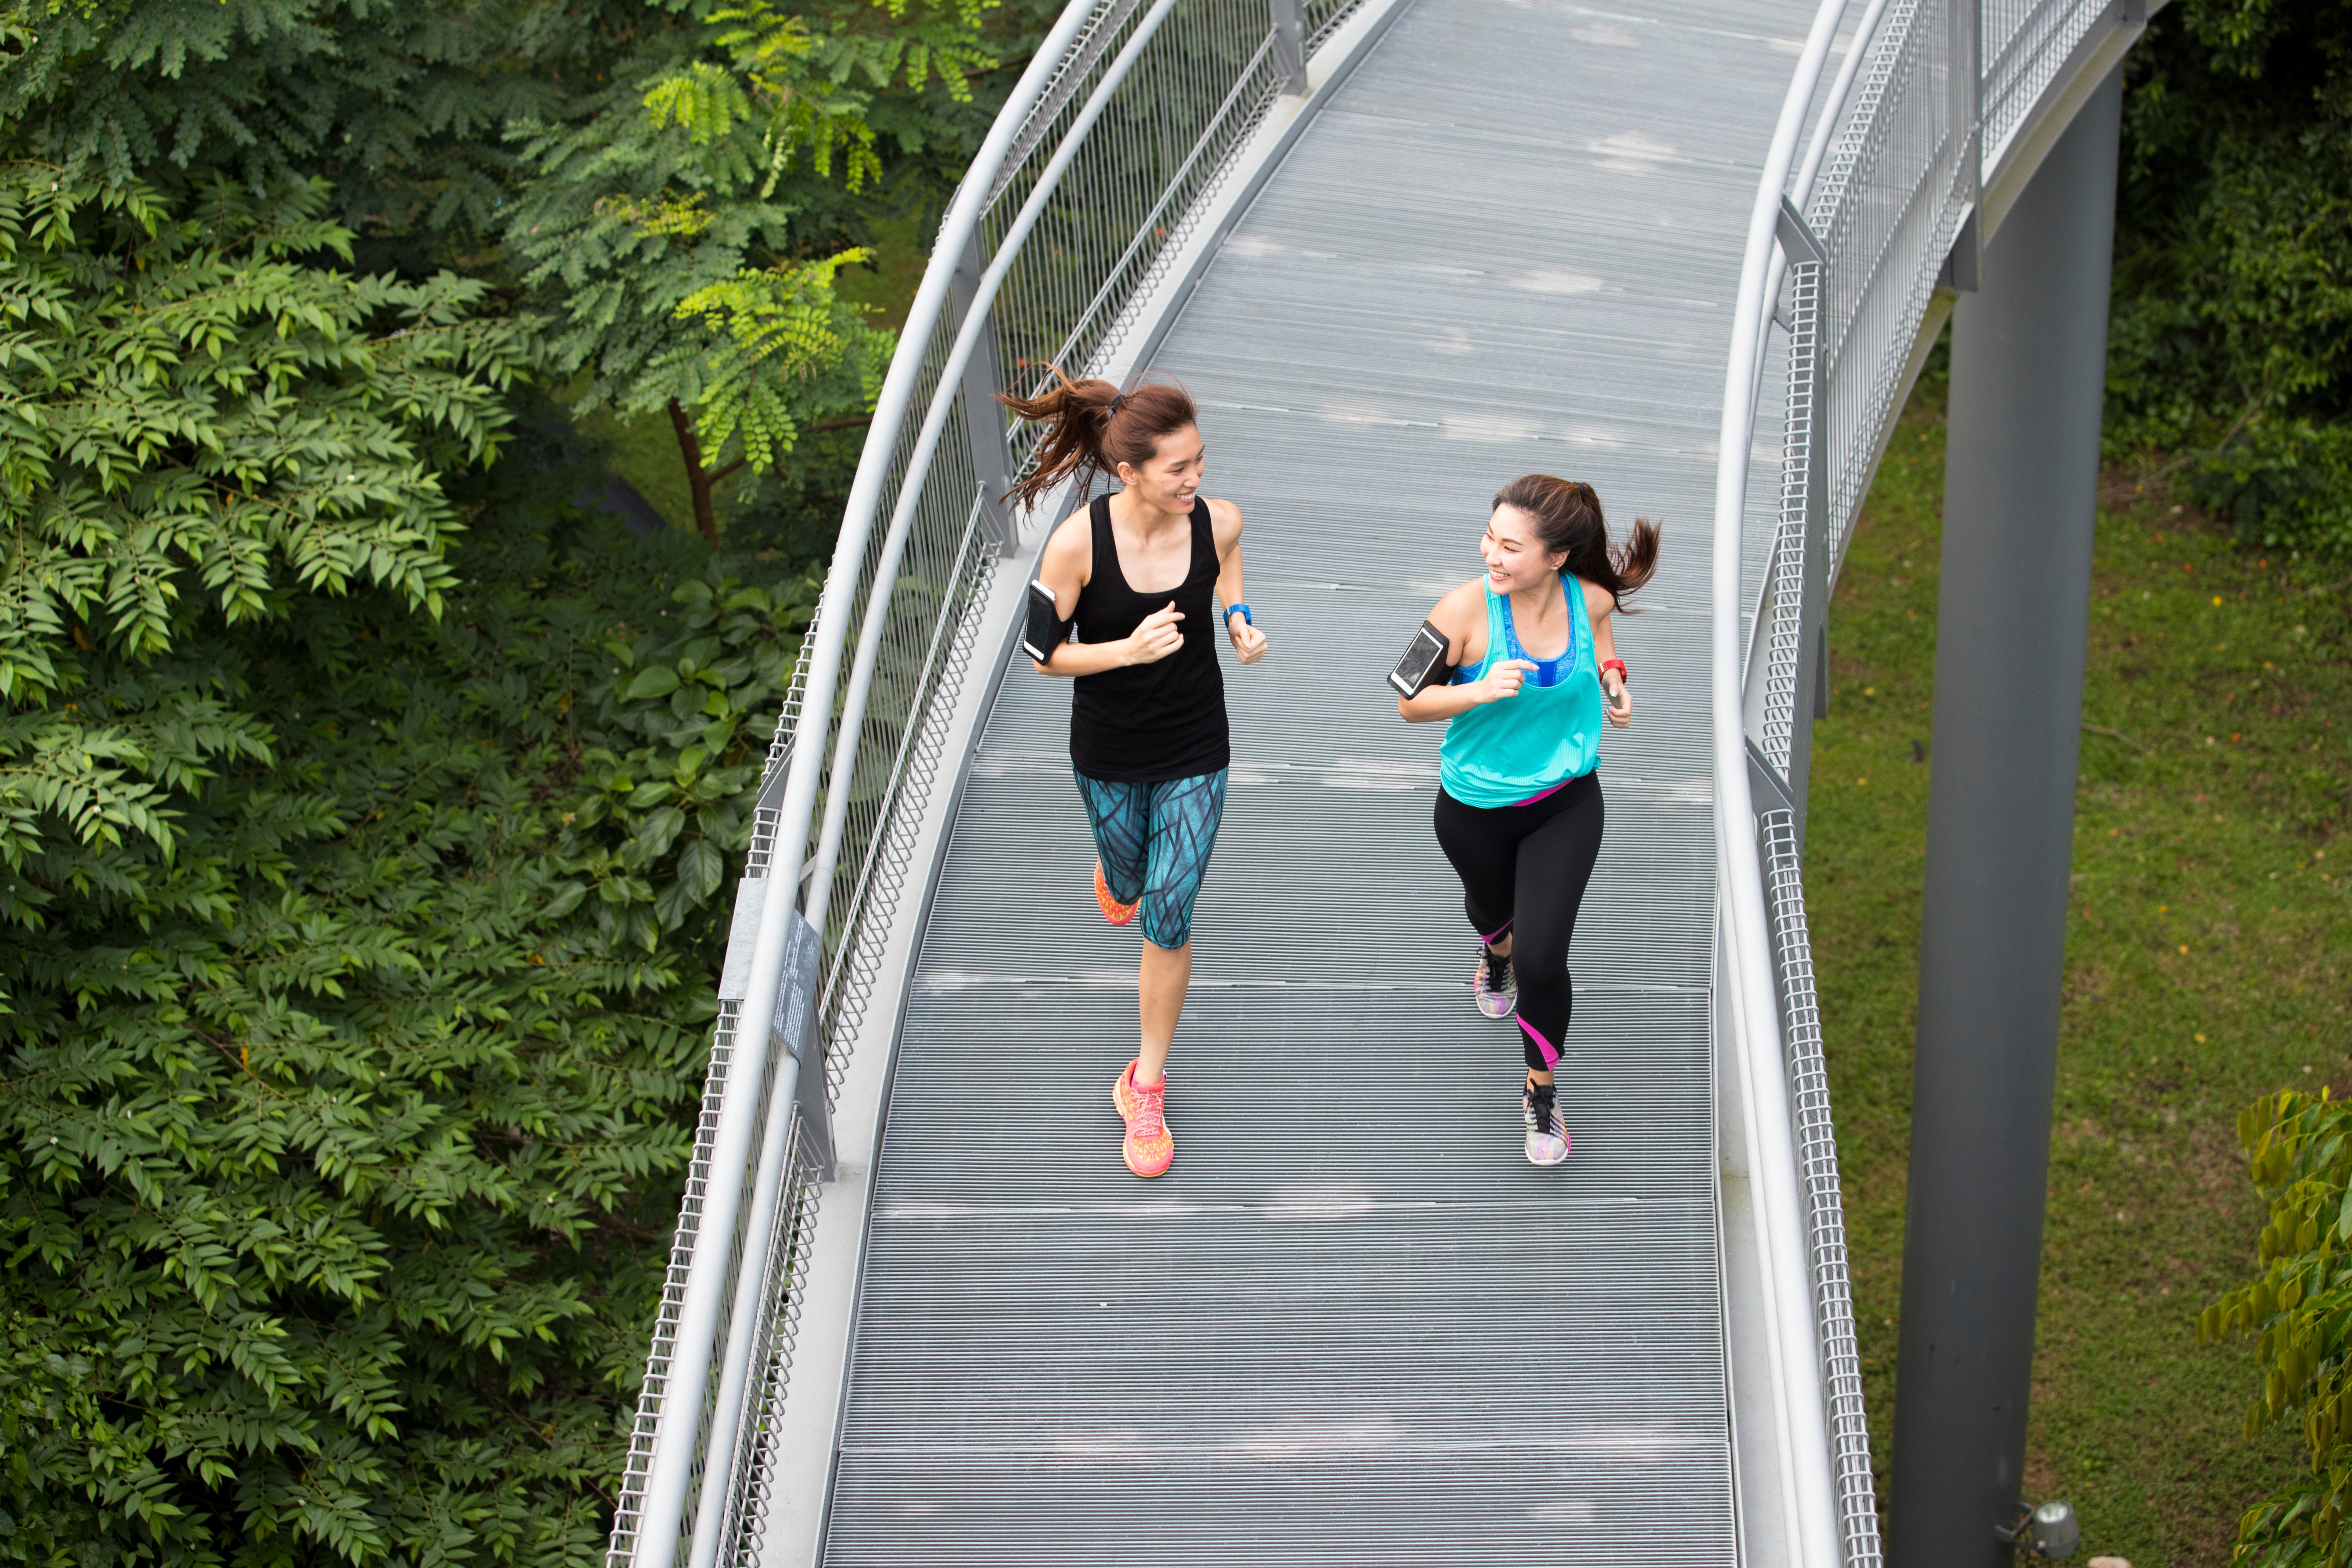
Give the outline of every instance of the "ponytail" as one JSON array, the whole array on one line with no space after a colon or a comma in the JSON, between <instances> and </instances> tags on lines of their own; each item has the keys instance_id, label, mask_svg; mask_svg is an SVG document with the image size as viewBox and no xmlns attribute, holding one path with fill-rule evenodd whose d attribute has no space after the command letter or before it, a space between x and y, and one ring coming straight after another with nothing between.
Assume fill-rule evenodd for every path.
<instances>
[{"instance_id":1,"label":"ponytail","mask_svg":"<svg viewBox=\"0 0 2352 1568\"><path fill-rule=\"evenodd\" d=\"M1495 497L1496 507L1508 506L1532 518L1546 552L1566 555L1561 571L1605 588L1621 611L1623 597L1639 590L1655 574L1661 531L1649 521L1636 518L1625 544L1612 552L1600 500L1590 484L1543 475L1527 475L1514 480Z\"/></svg>"},{"instance_id":2,"label":"ponytail","mask_svg":"<svg viewBox=\"0 0 2352 1568\"><path fill-rule=\"evenodd\" d=\"M1001 393L996 399L1014 414L1045 427L1031 470L1009 490L1009 498L1027 509L1067 479L1075 478L1083 489L1097 474L1114 475L1121 463L1139 468L1152 458L1162 437L1199 424L1193 402L1179 384L1150 382L1125 395L1106 379L1070 380L1057 366L1046 365L1057 384L1033 398Z\"/></svg>"}]
</instances>

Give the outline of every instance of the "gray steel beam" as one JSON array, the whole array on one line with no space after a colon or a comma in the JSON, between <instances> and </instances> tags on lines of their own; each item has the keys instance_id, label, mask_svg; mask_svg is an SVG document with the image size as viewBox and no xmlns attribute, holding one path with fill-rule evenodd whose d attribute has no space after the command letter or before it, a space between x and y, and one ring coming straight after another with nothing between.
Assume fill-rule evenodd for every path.
<instances>
[{"instance_id":1,"label":"gray steel beam","mask_svg":"<svg viewBox=\"0 0 2352 1568\"><path fill-rule=\"evenodd\" d=\"M2003 1568L2007 1551L1993 1534L2016 1510L2023 1462L2060 1003L2098 461L2121 88L2118 69L2095 90L1985 247L1980 289L1955 307L1931 784L1895 1426L1891 1563L1897 1568Z\"/></svg>"},{"instance_id":2,"label":"gray steel beam","mask_svg":"<svg viewBox=\"0 0 2352 1568\"><path fill-rule=\"evenodd\" d=\"M1009 384L1003 375L995 349L994 323L982 334L964 368L961 388L966 439L979 487L977 504L982 509L981 532L992 555L1008 558L1017 548L1018 530L1005 500L1013 477L1006 438L1004 409L993 399L997 389ZM970 313L988 268L977 226L969 237L950 279L951 315L959 323Z\"/></svg>"},{"instance_id":3,"label":"gray steel beam","mask_svg":"<svg viewBox=\"0 0 2352 1568\"><path fill-rule=\"evenodd\" d=\"M1304 0L1271 0L1272 43L1277 74L1283 79L1286 94L1305 94L1309 89L1307 57Z\"/></svg>"}]
</instances>

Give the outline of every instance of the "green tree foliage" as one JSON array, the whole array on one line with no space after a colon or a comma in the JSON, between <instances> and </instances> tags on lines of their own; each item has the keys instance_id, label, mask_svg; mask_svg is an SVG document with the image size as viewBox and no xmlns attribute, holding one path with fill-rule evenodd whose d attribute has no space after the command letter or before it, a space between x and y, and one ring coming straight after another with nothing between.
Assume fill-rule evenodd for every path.
<instances>
[{"instance_id":1,"label":"green tree foliage","mask_svg":"<svg viewBox=\"0 0 2352 1568\"><path fill-rule=\"evenodd\" d=\"M174 794L176 853L118 865L120 890L64 898L62 856L10 869L51 895L51 916L0 962L12 998L0 1207L22 1364L9 1512L37 1528L0 1541L0 1560L52 1561L31 1543L71 1539L89 1561L265 1563L299 1561L591 1563L598 1557L690 1129L730 868L749 839L748 794L813 590L752 590L698 563L683 541L640 544L614 528L551 547L546 524L507 497L457 554L461 579L439 624L385 592L297 596L272 620L235 627L210 616L161 657L94 658L82 705L110 711L155 689L206 683L230 697L257 752Z\"/></svg>"},{"instance_id":2,"label":"green tree foliage","mask_svg":"<svg viewBox=\"0 0 2352 1568\"><path fill-rule=\"evenodd\" d=\"M533 352L528 323L480 314L482 286L446 275L412 285L315 264L349 248L315 183L256 195L220 182L182 204L18 162L0 184L0 910L12 929L0 949L0 1253L6 1260L0 1426L0 1561L100 1563L588 1563L598 1555L699 1079L730 863L749 839L748 795L814 590L745 588L683 541L583 536L519 498L551 490L544 456L467 479L513 432L506 389Z\"/></svg>"},{"instance_id":3,"label":"green tree foliage","mask_svg":"<svg viewBox=\"0 0 2352 1568\"><path fill-rule=\"evenodd\" d=\"M737 468L772 468L808 425L868 409L895 342L833 292L834 270L866 253L808 254L811 237L826 237L839 193L858 194L884 172L876 118L887 118L902 149L952 136L974 71L995 65L979 45L983 0L835 0L787 13L766 0L743 0L699 13L699 31L671 33L574 121L530 126L523 157L533 176L506 230L527 282L555 317L554 358L560 374L588 373L583 411L610 404L625 415L667 414L676 428L704 536L716 542L711 486Z\"/></svg>"},{"instance_id":4,"label":"green tree foliage","mask_svg":"<svg viewBox=\"0 0 2352 1568\"><path fill-rule=\"evenodd\" d=\"M730 870L749 838L747 795L811 593L751 590L695 563L684 540L644 546L614 528L559 547L509 499L459 553L464 584L439 626L383 593L297 599L272 623L202 634L137 670L97 669L89 699L116 701L140 680L209 679L236 692L265 752L177 795L179 852L107 896L74 899L0 963L13 994L0 1215L30 1384L18 1390L10 1510L32 1533L0 1539L0 1558L38 1541L74 1540L87 1561L591 1563L600 1557L699 1079Z\"/></svg>"},{"instance_id":5,"label":"green tree foliage","mask_svg":"<svg viewBox=\"0 0 2352 1568\"><path fill-rule=\"evenodd\" d=\"M517 118L559 116L624 54L632 37L669 21L671 6L637 0L423 0L398 5L334 0L0 0L0 112L15 151L59 164L73 183L176 184L221 172L255 189L325 178L334 182L344 224L366 236L425 234L444 252L468 249L494 229L515 175L504 128Z\"/></svg>"},{"instance_id":6,"label":"green tree foliage","mask_svg":"<svg viewBox=\"0 0 2352 1568\"><path fill-rule=\"evenodd\" d=\"M2262 1385L2246 1410L2248 1436L2291 1417L2301 1425L2311 1468L2307 1477L2249 1509L2241 1521L2233 1562L2247 1568L2340 1568L2352 1560L2352 1104L2286 1090L2242 1110L2238 1126L2254 1183L2271 1200L2270 1216L2258 1239L2263 1275L2208 1305L2197 1321L2200 1342L2240 1333L2258 1335Z\"/></svg>"},{"instance_id":7,"label":"green tree foliage","mask_svg":"<svg viewBox=\"0 0 2352 1568\"><path fill-rule=\"evenodd\" d=\"M262 754L254 726L212 683L144 684L135 703L72 700L90 682L93 658L148 659L169 651L188 616L205 610L233 626L270 617L294 591L337 594L371 583L433 611L452 581L442 553L456 521L438 469L488 458L509 417L504 395L531 350L523 323L474 314L482 286L446 274L417 286L305 265L299 254L349 252L349 232L320 217L326 193L316 182L256 196L224 180L176 212L146 187L76 184L56 167L21 162L0 168L0 477L8 522L0 536L0 869L62 855L54 889L19 881L0 893L0 919L37 925L60 890L76 897L118 884L132 838L168 857L177 844L164 798L226 761Z\"/></svg>"},{"instance_id":8,"label":"green tree foliage","mask_svg":"<svg viewBox=\"0 0 2352 1568\"><path fill-rule=\"evenodd\" d=\"M2200 499L2232 516L2242 538L2262 544L2352 550L2352 12L2330 0L2179 0L2158 15L2148 37L2127 61L2126 144L2109 373L2110 447L2119 458L2153 450L2198 453Z\"/></svg>"}]
</instances>

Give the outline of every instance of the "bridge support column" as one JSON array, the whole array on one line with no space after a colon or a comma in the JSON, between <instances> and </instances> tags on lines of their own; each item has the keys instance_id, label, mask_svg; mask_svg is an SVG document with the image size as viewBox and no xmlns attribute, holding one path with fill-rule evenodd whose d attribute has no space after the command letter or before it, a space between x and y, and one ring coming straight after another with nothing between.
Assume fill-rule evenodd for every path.
<instances>
[{"instance_id":1,"label":"bridge support column","mask_svg":"<svg viewBox=\"0 0 2352 1568\"><path fill-rule=\"evenodd\" d=\"M1980 291L1960 298L1954 318L1926 881L1895 1436L1892 1568L2005 1568L2009 1552L1994 1536L2020 1503L2053 1091L2099 452L2121 88L2119 72L2107 78L2060 139L1983 250Z\"/></svg>"}]
</instances>

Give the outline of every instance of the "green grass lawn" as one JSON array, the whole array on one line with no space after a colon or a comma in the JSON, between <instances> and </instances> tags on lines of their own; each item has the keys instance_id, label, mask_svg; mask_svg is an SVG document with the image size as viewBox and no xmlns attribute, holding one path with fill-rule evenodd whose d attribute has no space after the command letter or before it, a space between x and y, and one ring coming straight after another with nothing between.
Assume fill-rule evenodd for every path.
<instances>
[{"instance_id":1,"label":"green grass lawn","mask_svg":"<svg viewBox=\"0 0 2352 1568\"><path fill-rule=\"evenodd\" d=\"M2028 1498L2069 1497L2084 1521L2084 1556L2121 1555L2138 1568L2226 1563L2239 1512L2294 1477L2304 1459L2295 1429L2246 1438L2242 1415L2257 1386L2251 1341L2198 1347L2192 1317L2208 1300L2256 1268L2255 1237L2267 1210L2247 1178L2233 1125L2242 1106L2279 1087L2352 1089L2352 849L2343 833L2352 784L2352 672L2347 672L2344 567L2245 551L2163 486L2110 474L2098 517L2065 983L2027 1477ZM1859 525L1831 613L1832 707L1816 731L1806 875L1833 1089L1882 1508L1888 1491L1933 675L1944 438L1942 383L1930 374L1904 415Z\"/></svg>"}]
</instances>

